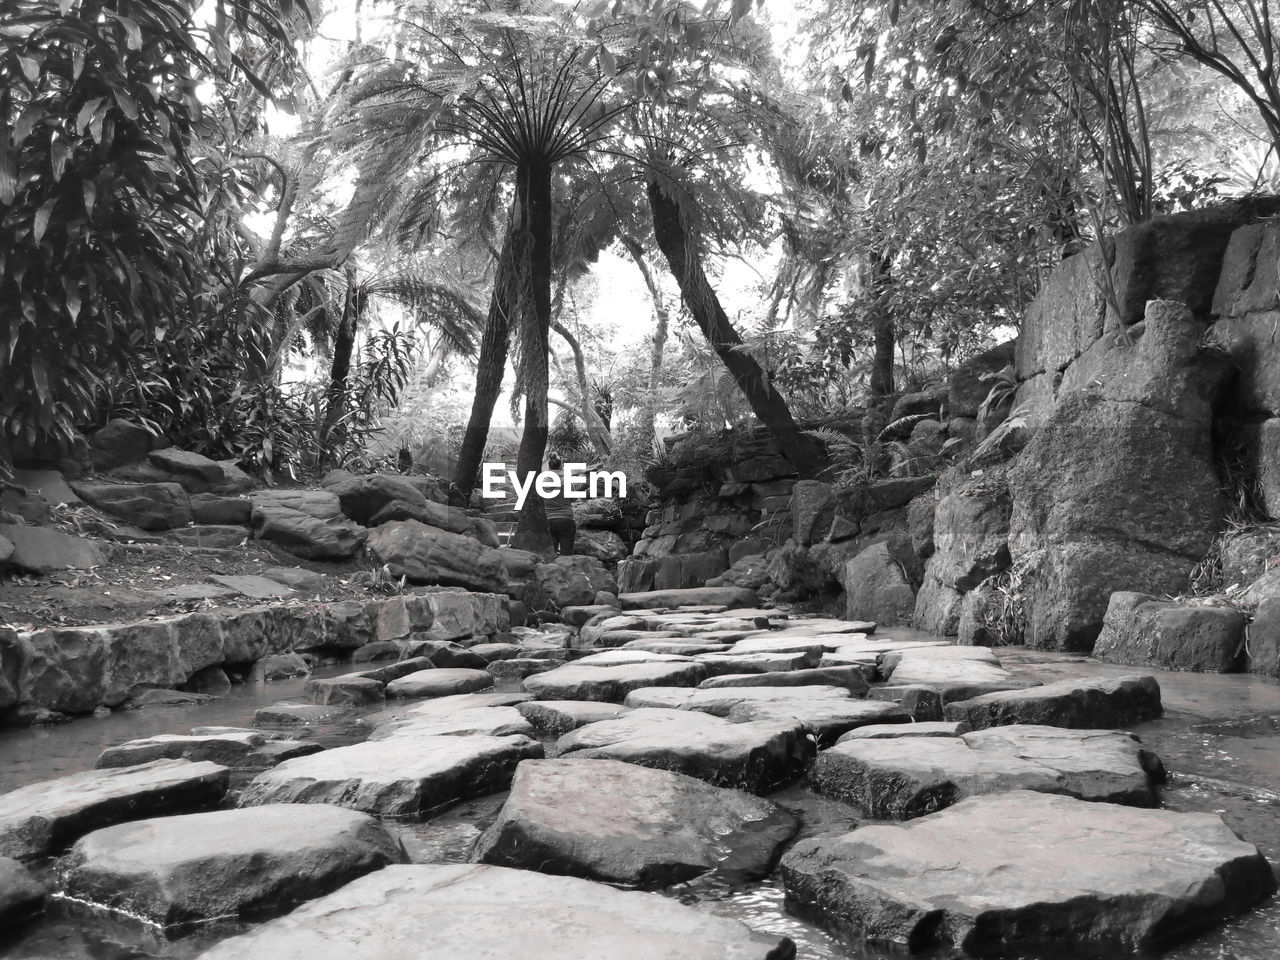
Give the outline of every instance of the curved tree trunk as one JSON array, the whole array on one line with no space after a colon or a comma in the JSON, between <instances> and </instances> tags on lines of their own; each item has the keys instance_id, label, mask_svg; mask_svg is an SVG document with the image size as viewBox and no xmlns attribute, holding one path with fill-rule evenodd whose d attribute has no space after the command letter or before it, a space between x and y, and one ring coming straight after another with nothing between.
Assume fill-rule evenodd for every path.
<instances>
[{"instance_id":1,"label":"curved tree trunk","mask_svg":"<svg viewBox=\"0 0 1280 960\"><path fill-rule=\"evenodd\" d=\"M780 449L802 477L815 477L827 464L827 459L819 443L801 430L794 420L784 398L779 394L755 359L741 348L743 341L730 322L704 272L695 246L687 235L676 203L667 196L657 182L650 181L647 191L657 243L681 289L684 301L704 335L728 370L758 419L770 430Z\"/></svg>"},{"instance_id":2,"label":"curved tree trunk","mask_svg":"<svg viewBox=\"0 0 1280 960\"><path fill-rule=\"evenodd\" d=\"M646 397L640 413L638 429L639 436L645 448L652 446L656 433L655 425L657 405L657 392L661 383L661 376L664 359L665 345L668 335L670 317L663 295L650 270L641 246L634 238L623 236L620 240L631 256L643 278L652 300L655 319L655 329L651 344L649 373Z\"/></svg>"},{"instance_id":3,"label":"curved tree trunk","mask_svg":"<svg viewBox=\"0 0 1280 960\"><path fill-rule=\"evenodd\" d=\"M509 347L512 324L517 314L518 300L517 289L519 249L522 245L518 241L519 225L514 221L506 233L496 266L494 284L478 357L476 387L468 423L463 438L454 472L454 482L465 503L475 488L489 432L493 411L500 396Z\"/></svg>"},{"instance_id":4,"label":"curved tree trunk","mask_svg":"<svg viewBox=\"0 0 1280 960\"><path fill-rule=\"evenodd\" d=\"M548 437L548 359L551 312L552 258L552 166L547 160L538 160L521 167L517 174L517 199L522 211L522 221L528 227L528 247L525 260L531 309L522 310L522 354L525 396L525 410L522 436L517 457L516 471L523 483L531 482L531 476L541 471ZM532 490L520 512L512 543L514 547L541 553L550 552L552 544L542 500Z\"/></svg>"},{"instance_id":5,"label":"curved tree trunk","mask_svg":"<svg viewBox=\"0 0 1280 960\"><path fill-rule=\"evenodd\" d=\"M580 406L576 411L583 422L591 442L601 457L607 457L611 451L612 440L609 428L591 402L589 394L590 390L586 372L584 356L579 343L569 330L558 321L553 320L551 326L570 347L574 357L575 371L580 399Z\"/></svg>"}]
</instances>

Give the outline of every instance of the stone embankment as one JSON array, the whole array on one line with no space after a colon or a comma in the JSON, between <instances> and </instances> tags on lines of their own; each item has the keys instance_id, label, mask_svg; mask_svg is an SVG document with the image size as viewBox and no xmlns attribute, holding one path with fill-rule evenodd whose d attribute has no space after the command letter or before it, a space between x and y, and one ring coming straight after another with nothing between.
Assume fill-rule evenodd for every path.
<instances>
[{"instance_id":1,"label":"stone embankment","mask_svg":"<svg viewBox=\"0 0 1280 960\"><path fill-rule=\"evenodd\" d=\"M483 631L437 639L368 640L366 655L402 646L381 664L307 687L310 700L262 708L248 728L202 728L113 745L91 769L0 795L0 912L15 919L67 898L156 923L176 937L210 921L240 920L202 956L208 960L345 957L376 943L380 959L417 958L424 942L452 957L659 957L788 960L797 954L790 938L684 905L660 892L704 878L758 879L779 870L789 909L844 937L966 956L1043 949L1071 952L1161 948L1247 910L1276 890L1271 865L1216 815L1159 809L1166 765L1126 727L1162 714L1160 687L1147 674L1040 682L1005 668L994 651L877 630L876 624L796 617L756 605L748 590L726 587L619 596L619 606L587 617L580 628L511 628L500 643ZM396 841L401 825L432 820L483 796L497 796L462 864ZM787 796L798 784L845 810L853 831L815 831ZM393 598L383 620L442 622L439 597L474 612L462 592ZM295 754L307 731L343 717L362 716L368 739ZM502 676L502 663L541 663L520 682ZM374 688L382 695L335 697L333 690Z\"/></svg>"}]
</instances>

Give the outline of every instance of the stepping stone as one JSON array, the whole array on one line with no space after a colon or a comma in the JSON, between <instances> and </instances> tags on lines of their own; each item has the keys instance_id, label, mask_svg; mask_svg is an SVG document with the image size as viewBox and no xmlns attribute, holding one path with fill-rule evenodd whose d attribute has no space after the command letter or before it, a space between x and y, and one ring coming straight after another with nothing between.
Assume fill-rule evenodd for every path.
<instances>
[{"instance_id":1,"label":"stepping stone","mask_svg":"<svg viewBox=\"0 0 1280 960\"><path fill-rule=\"evenodd\" d=\"M634 690L665 685L674 688L695 686L706 677L706 669L699 664L691 662L661 662L622 665L609 667L569 665L527 678L521 686L537 699L621 702Z\"/></svg>"},{"instance_id":2,"label":"stepping stone","mask_svg":"<svg viewBox=\"0 0 1280 960\"><path fill-rule=\"evenodd\" d=\"M411 658L388 663L381 667L373 668L356 672L346 676L355 677L363 677L384 685L398 679L423 670L435 669L435 664L423 657L411 657Z\"/></svg>"},{"instance_id":3,"label":"stepping stone","mask_svg":"<svg viewBox=\"0 0 1280 960\"><path fill-rule=\"evenodd\" d=\"M832 743L849 730L872 724L908 724L912 718L897 704L848 698L832 699L757 701L746 701L736 704L729 712L728 719L735 722L768 721L797 723L821 745Z\"/></svg>"},{"instance_id":4,"label":"stepping stone","mask_svg":"<svg viewBox=\"0 0 1280 960\"><path fill-rule=\"evenodd\" d=\"M349 674L331 678L309 678L304 685L303 694L315 704L324 706L337 705L360 705L382 701L387 694L382 683L361 674Z\"/></svg>"},{"instance_id":5,"label":"stepping stone","mask_svg":"<svg viewBox=\"0 0 1280 960\"><path fill-rule=\"evenodd\" d=\"M381 816L423 819L438 809L463 799L506 789L519 760L543 757L543 745L524 736L491 737L487 736L404 735L332 749L285 762L259 775L246 787L239 800L241 807L275 803L329 803Z\"/></svg>"},{"instance_id":6,"label":"stepping stone","mask_svg":"<svg viewBox=\"0 0 1280 960\"><path fill-rule=\"evenodd\" d=\"M572 876L651 890L690 880L713 870L727 870L750 879L768 874L782 845L795 835L800 823L789 813L769 801L738 791L715 787L688 776L612 760L561 759L523 762L518 768L508 797L496 820L477 842L470 861Z\"/></svg>"},{"instance_id":7,"label":"stepping stone","mask_svg":"<svg viewBox=\"0 0 1280 960\"><path fill-rule=\"evenodd\" d=\"M520 735L533 737L535 732L533 725L513 706L481 707L454 711L436 716L418 717L401 716L390 720L378 726L370 736L370 740L382 740L397 736L421 736L470 735L503 736Z\"/></svg>"},{"instance_id":8,"label":"stepping stone","mask_svg":"<svg viewBox=\"0 0 1280 960\"><path fill-rule=\"evenodd\" d=\"M624 702L627 707L644 707L698 711L725 718L738 703L753 702L836 700L849 698L849 690L839 687L823 685L795 687L734 687L715 689L684 689L664 687L650 687L639 689L628 695Z\"/></svg>"},{"instance_id":9,"label":"stepping stone","mask_svg":"<svg viewBox=\"0 0 1280 960\"><path fill-rule=\"evenodd\" d=\"M369 955L374 942L376 960L422 960L425 954L457 960L492 960L497 957L535 960L795 960L795 945L786 937L755 933L739 921L718 917L654 893L622 891L592 881L482 865L394 865L361 878L336 891L238 937L226 940L200 955L200 960L342 960Z\"/></svg>"},{"instance_id":10,"label":"stepping stone","mask_svg":"<svg viewBox=\"0 0 1280 960\"><path fill-rule=\"evenodd\" d=\"M530 676L556 669L562 665L563 661L550 659L513 658L504 660L495 661L486 665L486 670L496 679L511 681L521 681Z\"/></svg>"},{"instance_id":11,"label":"stepping stone","mask_svg":"<svg viewBox=\"0 0 1280 960\"><path fill-rule=\"evenodd\" d=\"M1164 778L1160 762L1131 735L1120 731L1069 731L1053 727L1014 726L993 737L987 730L955 737L923 737L909 740L847 739L820 754L809 776L817 792L858 806L877 819L908 819L941 810L969 796L1026 789L1086 799L1153 807L1157 801L1156 784Z\"/></svg>"},{"instance_id":12,"label":"stepping stone","mask_svg":"<svg viewBox=\"0 0 1280 960\"><path fill-rule=\"evenodd\" d=\"M266 731L245 727L206 725L192 727L189 731L189 735L199 737L241 734L255 734L265 741L280 740L291 740L291 734L277 731Z\"/></svg>"},{"instance_id":13,"label":"stepping stone","mask_svg":"<svg viewBox=\"0 0 1280 960\"><path fill-rule=\"evenodd\" d=\"M579 658L574 661L574 666L617 666L642 663L685 663L694 662L688 657L674 654L656 653L650 651L613 649Z\"/></svg>"},{"instance_id":14,"label":"stepping stone","mask_svg":"<svg viewBox=\"0 0 1280 960\"><path fill-rule=\"evenodd\" d=\"M916 722L941 721L943 714L942 696L936 688L922 685L888 685L879 687L873 687L868 691L867 698L899 703L911 716Z\"/></svg>"},{"instance_id":15,"label":"stepping stone","mask_svg":"<svg viewBox=\"0 0 1280 960\"><path fill-rule=\"evenodd\" d=\"M415 658L424 658L436 667L445 668L458 668L476 670L483 670L488 662L478 654L454 642L436 640L432 641L422 641L409 644Z\"/></svg>"},{"instance_id":16,"label":"stepping stone","mask_svg":"<svg viewBox=\"0 0 1280 960\"><path fill-rule=\"evenodd\" d=\"M740 653L733 651L706 654L697 658L698 662L704 664L712 677L727 674L761 673L787 671L817 666L818 658L811 648L791 651Z\"/></svg>"},{"instance_id":17,"label":"stepping stone","mask_svg":"<svg viewBox=\"0 0 1280 960\"><path fill-rule=\"evenodd\" d=\"M994 726L1018 723L1089 729L1126 726L1161 717L1163 711L1159 686L1153 676L1125 676L1113 678L1067 679L1027 689L993 693L962 701L949 703L944 706L944 719L967 722L976 730Z\"/></svg>"},{"instance_id":18,"label":"stepping stone","mask_svg":"<svg viewBox=\"0 0 1280 960\"><path fill-rule=\"evenodd\" d=\"M229 916L248 915L258 919L287 912L299 902L327 894L357 877L405 859L400 846L374 817L329 805L280 805L136 821L96 831L80 839L59 867L67 895L171 927Z\"/></svg>"},{"instance_id":19,"label":"stepping stone","mask_svg":"<svg viewBox=\"0 0 1280 960\"><path fill-rule=\"evenodd\" d=\"M250 673L250 679L254 681L269 681L310 675L311 671L310 665L300 654L291 653L267 656L255 661Z\"/></svg>"},{"instance_id":20,"label":"stepping stone","mask_svg":"<svg viewBox=\"0 0 1280 960\"><path fill-rule=\"evenodd\" d=\"M727 609L756 606L757 599L753 590L736 587L701 587L694 588L663 590L619 594L619 600L623 610L674 608L703 605L720 607Z\"/></svg>"},{"instance_id":21,"label":"stepping stone","mask_svg":"<svg viewBox=\"0 0 1280 960\"><path fill-rule=\"evenodd\" d=\"M922 660L959 660L983 663L998 667L1001 663L992 650L988 647L972 646L935 646L926 648L904 649L900 648L884 652L880 657L880 670L887 678L891 678L894 671L903 657L918 658Z\"/></svg>"},{"instance_id":22,"label":"stepping stone","mask_svg":"<svg viewBox=\"0 0 1280 960\"><path fill-rule=\"evenodd\" d=\"M347 709L339 705L319 705L282 702L257 709L251 722L254 727L265 726L329 723L348 715Z\"/></svg>"},{"instance_id":23,"label":"stepping stone","mask_svg":"<svg viewBox=\"0 0 1280 960\"><path fill-rule=\"evenodd\" d=\"M106 826L154 815L163 815L210 807L221 801L229 785L229 769L213 763L166 759L126 768L87 771L37 783L0 795L0 855L22 860L55 853L88 832Z\"/></svg>"},{"instance_id":24,"label":"stepping stone","mask_svg":"<svg viewBox=\"0 0 1280 960\"><path fill-rule=\"evenodd\" d=\"M896 739L920 737L957 737L970 731L968 725L962 722L934 721L890 724L875 724L853 729L839 737L838 743L850 740L875 739Z\"/></svg>"},{"instance_id":25,"label":"stepping stone","mask_svg":"<svg viewBox=\"0 0 1280 960\"><path fill-rule=\"evenodd\" d=\"M511 692L480 692L445 696L415 705L397 714L406 718L438 716L485 707L515 706L530 700L528 693L513 691Z\"/></svg>"},{"instance_id":26,"label":"stepping stone","mask_svg":"<svg viewBox=\"0 0 1280 960\"><path fill-rule=\"evenodd\" d=\"M781 871L789 908L845 937L882 944L910 944L913 951L989 955L1045 949L1064 956L1092 955L1102 949L1156 951L1239 913L1271 894L1277 886L1270 866L1254 846L1239 839L1217 814L1138 809L1025 791L965 799L950 809L900 825L865 826L840 837L802 840L784 858Z\"/></svg>"},{"instance_id":27,"label":"stepping stone","mask_svg":"<svg viewBox=\"0 0 1280 960\"><path fill-rule=\"evenodd\" d=\"M479 656L488 663L521 657L524 648L517 644L511 643L482 643L469 648L471 652Z\"/></svg>"},{"instance_id":28,"label":"stepping stone","mask_svg":"<svg viewBox=\"0 0 1280 960\"><path fill-rule=\"evenodd\" d=\"M287 760L320 752L325 746L313 741L280 739L270 740L256 749L239 764L240 769L258 770L267 769Z\"/></svg>"},{"instance_id":29,"label":"stepping stone","mask_svg":"<svg viewBox=\"0 0 1280 960\"><path fill-rule=\"evenodd\" d=\"M241 765L251 753L265 742L265 737L256 730L232 733L197 735L178 735L164 734L130 741L105 749L94 764L96 768L116 768L146 763L160 759L178 759L194 761L209 761L231 767Z\"/></svg>"},{"instance_id":30,"label":"stepping stone","mask_svg":"<svg viewBox=\"0 0 1280 960\"><path fill-rule=\"evenodd\" d=\"M788 628L798 630L808 630L821 633L849 633L873 634L877 629L877 623L872 621L848 620L843 620L824 618L807 618L788 622Z\"/></svg>"},{"instance_id":31,"label":"stepping stone","mask_svg":"<svg viewBox=\"0 0 1280 960\"><path fill-rule=\"evenodd\" d=\"M944 704L956 700L962 700L989 693L1038 686L1038 681L1018 677L998 666L986 662L949 657L934 657L930 654L910 652L901 655L892 669L886 674L885 657L880 658L880 671L887 681L896 685L920 685L932 687L940 692Z\"/></svg>"},{"instance_id":32,"label":"stepping stone","mask_svg":"<svg viewBox=\"0 0 1280 960\"><path fill-rule=\"evenodd\" d=\"M584 725L617 718L629 712L629 708L617 704L597 702L542 700L530 700L516 706L520 713L537 729L549 735L558 737Z\"/></svg>"},{"instance_id":33,"label":"stepping stone","mask_svg":"<svg viewBox=\"0 0 1280 960\"><path fill-rule=\"evenodd\" d=\"M494 677L485 670L462 668L434 668L410 674L386 685L386 697L391 698L432 698L469 693L493 687Z\"/></svg>"},{"instance_id":34,"label":"stepping stone","mask_svg":"<svg viewBox=\"0 0 1280 960\"><path fill-rule=\"evenodd\" d=\"M812 751L795 722L734 723L706 714L674 709L635 709L621 717L583 726L561 737L555 745L556 756L612 759L689 775L712 784L762 793L793 780L803 769Z\"/></svg>"},{"instance_id":35,"label":"stepping stone","mask_svg":"<svg viewBox=\"0 0 1280 960\"><path fill-rule=\"evenodd\" d=\"M0 928L7 932L16 930L17 925L43 911L46 892L44 886L20 863L10 857L0 857Z\"/></svg>"},{"instance_id":36,"label":"stepping stone","mask_svg":"<svg viewBox=\"0 0 1280 960\"><path fill-rule=\"evenodd\" d=\"M728 674L712 677L700 684L701 689L712 689L729 687L768 686L836 686L845 689L851 696L860 697L867 693L869 685L862 668L845 666L795 670L779 672Z\"/></svg>"},{"instance_id":37,"label":"stepping stone","mask_svg":"<svg viewBox=\"0 0 1280 960\"><path fill-rule=\"evenodd\" d=\"M643 639L631 640L621 645L622 649L671 654L681 656L692 656L722 652L730 649L727 644L697 642L675 638L671 639Z\"/></svg>"},{"instance_id":38,"label":"stepping stone","mask_svg":"<svg viewBox=\"0 0 1280 960\"><path fill-rule=\"evenodd\" d=\"M803 654L809 663L816 665L827 648L822 638L810 637L788 637L765 636L747 638L733 645L730 652L735 655L758 654Z\"/></svg>"}]
</instances>

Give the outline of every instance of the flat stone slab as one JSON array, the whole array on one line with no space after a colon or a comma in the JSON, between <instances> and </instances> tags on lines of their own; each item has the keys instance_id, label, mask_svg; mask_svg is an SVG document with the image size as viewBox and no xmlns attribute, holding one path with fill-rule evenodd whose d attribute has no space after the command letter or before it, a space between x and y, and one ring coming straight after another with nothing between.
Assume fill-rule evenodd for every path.
<instances>
[{"instance_id":1,"label":"flat stone slab","mask_svg":"<svg viewBox=\"0 0 1280 960\"><path fill-rule=\"evenodd\" d=\"M0 928L7 930L14 929L16 925L38 914L43 910L46 893L45 888L27 868L12 858L0 856Z\"/></svg>"},{"instance_id":2,"label":"flat stone slab","mask_svg":"<svg viewBox=\"0 0 1280 960\"><path fill-rule=\"evenodd\" d=\"M834 686L844 688L852 697L864 696L870 687L863 668L851 666L841 666L773 672L730 674L712 677L698 685L703 689L716 689L730 687L754 687L759 686L782 687L805 686Z\"/></svg>"},{"instance_id":3,"label":"flat stone slab","mask_svg":"<svg viewBox=\"0 0 1280 960\"><path fill-rule=\"evenodd\" d=\"M394 865L361 878L323 898L311 902L240 937L226 940L202 954L199 960L345 960L375 953L377 960L422 960L425 952L452 960L493 960L498 957L537 960L795 960L795 945L785 937L754 933L745 924L688 907L659 894L623 891L591 881L483 865Z\"/></svg>"},{"instance_id":4,"label":"flat stone slab","mask_svg":"<svg viewBox=\"0 0 1280 960\"><path fill-rule=\"evenodd\" d=\"M469 711L473 709L486 707L514 706L531 699L527 693L513 691L509 692L482 692L454 695L437 698L410 707L397 715L405 718L440 716L459 711Z\"/></svg>"},{"instance_id":5,"label":"flat stone slab","mask_svg":"<svg viewBox=\"0 0 1280 960\"><path fill-rule=\"evenodd\" d=\"M517 657L493 662L486 665L486 669L496 680L513 681L521 681L530 676L551 671L559 667L563 661L551 659Z\"/></svg>"},{"instance_id":6,"label":"flat stone slab","mask_svg":"<svg viewBox=\"0 0 1280 960\"><path fill-rule=\"evenodd\" d=\"M847 699L851 695L844 687L822 686L781 687L766 686L732 687L713 689L683 689L657 686L638 689L628 695L623 703L630 707L644 707L698 711L726 718L735 706L744 702L782 702Z\"/></svg>"},{"instance_id":7,"label":"flat stone slab","mask_svg":"<svg viewBox=\"0 0 1280 960\"><path fill-rule=\"evenodd\" d=\"M262 734L254 731L243 731L201 735L179 735L165 734L129 741L106 749L97 759L94 767L101 768L123 767L146 763L160 759L180 759L194 761L209 761L231 767L239 766L266 741Z\"/></svg>"},{"instance_id":8,"label":"flat stone slab","mask_svg":"<svg viewBox=\"0 0 1280 960\"><path fill-rule=\"evenodd\" d=\"M691 657L696 655L722 652L730 649L728 644L699 642L681 639L657 639L642 638L627 641L621 645L623 649L665 653Z\"/></svg>"},{"instance_id":9,"label":"flat stone slab","mask_svg":"<svg viewBox=\"0 0 1280 960\"><path fill-rule=\"evenodd\" d=\"M661 653L631 649L612 649L591 654L572 661L575 666L597 666L601 667L626 665L642 663L685 663L692 662L690 657L675 654Z\"/></svg>"},{"instance_id":10,"label":"flat stone slab","mask_svg":"<svg viewBox=\"0 0 1280 960\"><path fill-rule=\"evenodd\" d=\"M92 830L144 817L191 811L213 806L223 799L229 784L229 769L214 763L164 759L126 768L88 771L30 785L0 796L0 854L21 860L52 854Z\"/></svg>"},{"instance_id":11,"label":"flat stone slab","mask_svg":"<svg viewBox=\"0 0 1280 960\"><path fill-rule=\"evenodd\" d=\"M435 716L401 716L381 724L370 736L369 740L382 740L396 736L466 736L470 735L503 736L520 735L532 737L535 732L534 726L513 706L492 706L458 710Z\"/></svg>"},{"instance_id":12,"label":"flat stone slab","mask_svg":"<svg viewBox=\"0 0 1280 960\"><path fill-rule=\"evenodd\" d=\"M891 676L894 670L903 657L918 658L925 660L960 660L983 663L994 666L1000 666L1000 661L991 648L982 646L952 645L938 645L924 648L899 648L883 652L880 658L882 672L887 676Z\"/></svg>"},{"instance_id":13,"label":"flat stone slab","mask_svg":"<svg viewBox=\"0 0 1280 960\"><path fill-rule=\"evenodd\" d=\"M712 784L762 793L798 777L812 751L796 723L784 721L735 723L703 713L664 709L636 709L616 719L585 725L561 737L554 748L557 756L612 759L688 775Z\"/></svg>"},{"instance_id":14,"label":"flat stone slab","mask_svg":"<svg viewBox=\"0 0 1280 960\"><path fill-rule=\"evenodd\" d=\"M753 590L735 587L702 587L696 588L661 590L620 594L618 598L623 610L650 610L696 606L716 606L728 610L744 607L755 607L758 601Z\"/></svg>"},{"instance_id":15,"label":"flat stone slab","mask_svg":"<svg viewBox=\"0 0 1280 960\"><path fill-rule=\"evenodd\" d=\"M776 721L798 723L806 733L812 736L822 745L832 743L844 733L862 726L900 723L905 724L911 721L911 715L896 703L847 698L843 699L782 700L743 701L735 704L727 716L733 722Z\"/></svg>"},{"instance_id":16,"label":"flat stone slab","mask_svg":"<svg viewBox=\"0 0 1280 960\"><path fill-rule=\"evenodd\" d=\"M1069 679L1031 688L987 694L971 699L946 704L943 709L945 719L968 722L974 730L1006 724L1035 724L1086 729L1126 726L1160 717L1163 712L1159 685L1152 676L1126 676L1114 678Z\"/></svg>"},{"instance_id":17,"label":"flat stone slab","mask_svg":"<svg viewBox=\"0 0 1280 960\"><path fill-rule=\"evenodd\" d=\"M820 754L810 773L810 782L819 793L859 806L872 817L882 819L907 819L935 812L968 797L1021 789L1067 795L1081 799L1144 806L1157 805L1157 784L1165 778L1159 759L1143 748L1136 736L1120 731L1078 731L1052 727L1019 725L952 736L921 737L908 740L846 739Z\"/></svg>"},{"instance_id":18,"label":"flat stone slab","mask_svg":"<svg viewBox=\"0 0 1280 960\"><path fill-rule=\"evenodd\" d=\"M436 669L436 665L424 657L412 657L407 659L387 662L382 666L359 671L345 676L352 677L360 677L371 680L383 685L420 671Z\"/></svg>"},{"instance_id":19,"label":"flat stone slab","mask_svg":"<svg viewBox=\"0 0 1280 960\"><path fill-rule=\"evenodd\" d=\"M705 654L697 657L697 661L704 664L712 677L727 674L759 673L788 671L817 666L818 658L812 648L769 652L740 653L732 651Z\"/></svg>"},{"instance_id":20,"label":"flat stone slab","mask_svg":"<svg viewBox=\"0 0 1280 960\"><path fill-rule=\"evenodd\" d=\"M259 708L255 711L251 723L255 726L286 726L328 723L347 715L348 709L343 705L328 705L302 704L283 702Z\"/></svg>"},{"instance_id":21,"label":"flat stone slab","mask_svg":"<svg viewBox=\"0 0 1280 960\"><path fill-rule=\"evenodd\" d=\"M586 724L615 719L629 712L629 708L618 704L598 702L540 700L530 700L515 707L535 727L546 734L558 737Z\"/></svg>"},{"instance_id":22,"label":"flat stone slab","mask_svg":"<svg viewBox=\"0 0 1280 960\"><path fill-rule=\"evenodd\" d=\"M434 668L413 673L386 684L386 697L391 698L432 698L476 692L494 686L494 676L485 670L465 668Z\"/></svg>"},{"instance_id":23,"label":"flat stone slab","mask_svg":"<svg viewBox=\"0 0 1280 960\"><path fill-rule=\"evenodd\" d=\"M537 699L621 702L635 690L654 687L694 687L706 677L706 668L692 661L630 664L610 667L598 666L581 666L576 663L531 676L524 680L522 688Z\"/></svg>"},{"instance_id":24,"label":"flat stone slab","mask_svg":"<svg viewBox=\"0 0 1280 960\"><path fill-rule=\"evenodd\" d=\"M216 583L233 590L244 596L256 599L275 599L296 596L295 590L275 580L264 576L246 575L210 575L208 579ZM247 529L243 531L242 540L250 535Z\"/></svg>"},{"instance_id":25,"label":"flat stone slab","mask_svg":"<svg viewBox=\"0 0 1280 960\"><path fill-rule=\"evenodd\" d=\"M0 524L0 536L9 542L12 549L7 562L27 572L38 575L69 569L89 569L105 563L106 557L98 542L68 535L48 528L13 524Z\"/></svg>"},{"instance_id":26,"label":"flat stone slab","mask_svg":"<svg viewBox=\"0 0 1280 960\"><path fill-rule=\"evenodd\" d=\"M1037 681L1021 678L995 664L981 660L971 660L953 656L934 656L932 651L902 653L891 658L886 654L880 658L880 673L892 685L923 685L937 689L945 702L1006 690L1014 690L1038 685ZM892 660L894 667L886 667L886 660ZM950 650L960 648L936 648Z\"/></svg>"},{"instance_id":27,"label":"flat stone slab","mask_svg":"<svg viewBox=\"0 0 1280 960\"><path fill-rule=\"evenodd\" d=\"M854 729L842 735L838 741L869 739L895 739L919 737L957 737L970 731L968 725L962 722L936 721L889 724L874 724Z\"/></svg>"},{"instance_id":28,"label":"flat stone slab","mask_svg":"<svg viewBox=\"0 0 1280 960\"><path fill-rule=\"evenodd\" d=\"M488 736L404 735L332 749L285 762L255 778L240 795L241 807L273 803L329 803L381 816L418 819L459 800L494 792L507 788L519 760L543 756L543 745L524 736L492 737Z\"/></svg>"},{"instance_id":29,"label":"flat stone slab","mask_svg":"<svg viewBox=\"0 0 1280 960\"><path fill-rule=\"evenodd\" d=\"M689 776L612 760L560 759L524 762L518 767L508 798L494 823L477 842L471 861L572 876L646 889L665 887L719 869L754 878L769 873L782 846L796 833L800 823L788 812L768 801L739 791L715 787Z\"/></svg>"},{"instance_id":30,"label":"flat stone slab","mask_svg":"<svg viewBox=\"0 0 1280 960\"><path fill-rule=\"evenodd\" d=\"M384 684L361 674L349 674L330 678L311 678L306 681L303 691L304 695L315 704L324 706L335 705L360 705L379 702L387 695Z\"/></svg>"},{"instance_id":31,"label":"flat stone slab","mask_svg":"<svg viewBox=\"0 0 1280 960\"><path fill-rule=\"evenodd\" d=\"M165 927L236 915L261 918L286 912L299 902L329 893L351 880L404 858L400 846L377 820L365 814L329 805L282 804L137 821L96 831L78 840L60 869L67 895L148 919Z\"/></svg>"},{"instance_id":32,"label":"flat stone slab","mask_svg":"<svg viewBox=\"0 0 1280 960\"><path fill-rule=\"evenodd\" d=\"M950 809L900 825L865 826L840 837L802 840L783 859L782 872L789 908L847 937L910 945L915 950L963 951L970 956L1048 948L1064 955L1095 952L1103 946L1154 951L1246 910L1277 887L1270 866L1254 846L1239 839L1217 814L1172 812L1093 803L1027 790L966 799Z\"/></svg>"},{"instance_id":33,"label":"flat stone slab","mask_svg":"<svg viewBox=\"0 0 1280 960\"><path fill-rule=\"evenodd\" d=\"M808 662L816 664L828 648L821 637L780 637L779 636L750 637L735 643L729 651L735 655L758 654L780 654L791 653L804 655Z\"/></svg>"}]
</instances>

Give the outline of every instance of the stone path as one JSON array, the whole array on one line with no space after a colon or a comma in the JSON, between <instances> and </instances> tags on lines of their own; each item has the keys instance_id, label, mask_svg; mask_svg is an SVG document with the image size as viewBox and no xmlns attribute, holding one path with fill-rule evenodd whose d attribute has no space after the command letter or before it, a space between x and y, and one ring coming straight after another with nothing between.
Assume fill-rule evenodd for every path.
<instances>
[{"instance_id":1,"label":"stone path","mask_svg":"<svg viewBox=\"0 0 1280 960\"><path fill-rule=\"evenodd\" d=\"M793 944L652 894L622 893L609 884L657 890L710 875L761 877L781 862L792 908L841 935L981 953L1042 940L1068 950L1103 943L1148 948L1247 908L1275 886L1265 860L1214 816L1157 811L1164 765L1124 727L1161 714L1159 686L1146 675L1037 684L1005 669L992 650L878 631L875 624L784 617L735 587L621 596L620 606L586 605L573 615L581 627L471 634L435 609L432 638L417 640L409 624L395 641L371 641L355 653L364 669L307 682L308 703L288 702L257 710L252 728L201 728L118 744L101 755L99 769L0 796L0 854L30 862L65 852L57 874L66 893L171 925L222 915L293 912L211 949L205 958L346 956L376 941L380 958L417 957L424 942L448 956L791 958ZM494 797L468 864L396 866L404 855L377 820L431 821L478 798ZM766 795L800 782L847 812L842 821L904 821L793 841L803 818ZM0 912L38 909L23 866L0 859ZM306 736L310 727L362 716L366 739L325 750ZM383 618L418 616L387 601Z\"/></svg>"}]
</instances>

